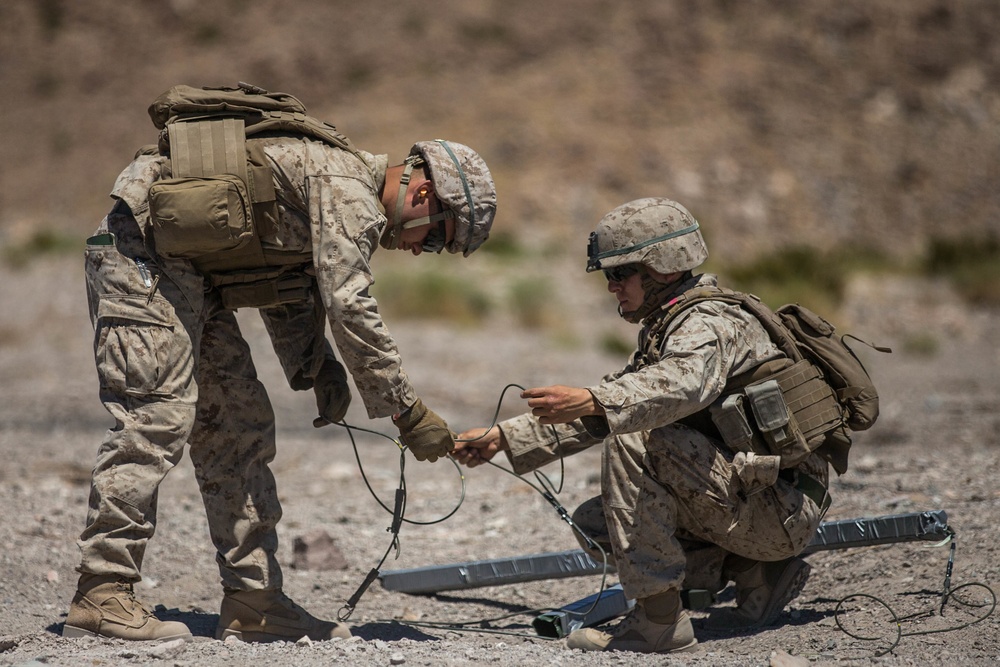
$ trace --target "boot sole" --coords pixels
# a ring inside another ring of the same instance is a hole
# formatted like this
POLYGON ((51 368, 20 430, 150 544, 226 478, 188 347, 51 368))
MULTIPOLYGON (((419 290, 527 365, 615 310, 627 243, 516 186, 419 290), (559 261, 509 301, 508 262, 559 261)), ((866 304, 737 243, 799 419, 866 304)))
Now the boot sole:
POLYGON ((105 635, 74 626, 64 625, 62 636, 65 638, 76 638, 95 637, 113 639, 122 639, 128 641, 163 642, 171 641, 177 639, 184 639, 190 642, 193 638, 190 633, 183 633, 162 637, 147 639, 134 639, 105 635))
MULTIPOLYGON (((309 636, 308 633, 304 633, 292 635, 285 635, 255 631, 239 630, 217 627, 215 634, 215 640, 225 641, 227 638, 232 637, 236 640, 249 643, 266 643, 282 641, 285 642, 294 642, 304 637, 309 636)), ((327 641, 335 639, 343 639, 351 636, 348 631, 347 637, 339 636, 335 636, 327 638, 313 639, 311 641, 327 641)), ((342 628, 346 627, 342 624, 338 624, 342 628)))
POLYGON ((620 652, 629 652, 649 654, 666 654, 692 652, 698 649, 698 640, 694 639, 690 642, 682 646, 659 651, 649 651, 649 644, 641 644, 621 643, 608 647, 607 651, 620 652))
POLYGON ((783 572, 775 586, 775 591, 785 591, 784 595, 774 597, 770 600, 763 616, 753 627, 764 627, 773 624, 784 609, 790 602, 798 597, 805 585, 811 572, 811 566, 803 560, 795 558, 783 572))
POLYGON ((567 638, 566 644, 567 648, 581 650, 587 652, 628 652, 648 654, 661 654, 687 652, 697 650, 698 641, 696 637, 692 637, 686 644, 655 650, 652 644, 646 641, 626 640, 617 639, 612 637, 610 641, 602 641, 598 638, 592 639, 590 632, 600 636, 608 637, 607 633, 603 633, 593 629, 574 630, 567 638))
POLYGON ((85 629, 67 625, 64 625, 62 636, 68 638, 99 637, 97 633, 86 630, 85 629))
POLYGON ((283 642, 295 642, 302 637, 307 635, 304 634, 300 636, 280 635, 266 633, 253 631, 240 631, 228 629, 221 631, 216 631, 215 639, 223 641, 231 637, 239 641, 247 643, 269 643, 282 641, 283 642))

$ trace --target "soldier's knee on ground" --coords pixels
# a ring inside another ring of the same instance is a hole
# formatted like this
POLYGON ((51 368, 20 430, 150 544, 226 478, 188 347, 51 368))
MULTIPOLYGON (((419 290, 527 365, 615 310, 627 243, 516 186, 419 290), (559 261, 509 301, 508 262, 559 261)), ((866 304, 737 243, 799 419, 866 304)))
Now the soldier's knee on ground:
POLYGON ((573 534, 583 550, 589 554, 593 560, 600 563, 606 558, 610 567, 615 565, 609 534, 605 519, 601 497, 594 497, 580 504, 572 514, 571 518, 575 528, 573 534))

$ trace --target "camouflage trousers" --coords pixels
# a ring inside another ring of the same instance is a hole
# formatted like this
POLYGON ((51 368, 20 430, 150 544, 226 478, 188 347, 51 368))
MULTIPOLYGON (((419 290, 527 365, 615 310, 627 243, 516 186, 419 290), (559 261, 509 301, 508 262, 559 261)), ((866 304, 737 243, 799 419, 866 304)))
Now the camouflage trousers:
POLYGON ((93 475, 85 530, 78 541, 82 554, 79 572, 139 579, 145 548, 156 527, 158 487, 168 472, 180 461, 186 443, 200 489, 224 587, 236 589, 281 587, 281 571, 275 557, 277 545, 276 525, 282 513, 269 464, 275 454, 274 414, 268 397, 259 379, 233 312, 223 310, 216 296, 205 292, 203 278, 185 261, 150 260, 136 223, 120 203, 98 230, 115 234, 114 245, 88 245, 84 255, 89 309, 95 329, 94 350, 103 404, 115 420, 100 446, 93 475))
MULTIPOLYGON (((628 597, 639 600, 670 589, 697 588, 719 591, 728 583, 724 566, 727 556, 733 555, 757 561, 777 561, 800 553, 812 539, 823 515, 815 503, 782 479, 765 488, 748 488, 736 473, 731 456, 699 432, 676 423, 650 432, 611 437, 604 442, 602 465, 602 495, 580 505, 571 517, 578 527, 605 550, 609 559, 617 568, 623 588, 628 597)), ((582 546, 599 559, 602 555, 581 540, 582 546)))

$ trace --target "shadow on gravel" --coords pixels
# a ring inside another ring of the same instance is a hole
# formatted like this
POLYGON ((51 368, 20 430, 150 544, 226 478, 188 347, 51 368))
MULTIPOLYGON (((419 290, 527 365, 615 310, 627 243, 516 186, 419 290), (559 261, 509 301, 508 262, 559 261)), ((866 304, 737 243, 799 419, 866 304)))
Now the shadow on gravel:
POLYGON ((438 601, 450 603, 469 604, 475 604, 487 607, 494 607, 502 609, 509 613, 528 612, 534 611, 534 608, 519 604, 514 604, 504 600, 485 598, 481 598, 463 597, 437 594, 433 597, 438 601))
MULTIPOLYGON (((160 621, 179 621, 187 625, 193 636, 214 638, 215 629, 218 623, 219 614, 191 611, 183 612, 175 608, 168 609, 158 604, 154 610, 154 614, 160 621)), ((65 621, 57 623, 53 623, 46 627, 46 631, 62 637, 65 621)))
MULTIPOLYGON (((387 621, 385 622, 375 622, 352 626, 350 629, 353 636, 369 641, 373 640, 394 641, 405 639, 416 641, 437 641, 441 638, 431 635, 417 627, 404 623, 387 621)), ((440 633, 440 629, 434 628, 440 633)))
POLYGON ((193 611, 181 611, 175 608, 167 609, 159 604, 154 610, 156 617, 163 621, 179 621, 187 625, 193 636, 214 638, 219 617, 218 613, 212 613, 193 611))
POLYGON ((713 609, 706 618, 693 619, 692 623, 699 638, 710 639, 715 639, 745 637, 784 627, 793 627, 811 625, 834 615, 834 610, 825 610, 803 609, 799 608, 794 618, 785 612, 778 620, 769 626, 754 628, 726 628, 713 626, 713 617, 725 614, 726 609, 713 609))
POLYGON ((439 602, 476 605, 502 610, 502 614, 492 614, 488 619, 480 614, 467 618, 452 620, 429 619, 417 622, 389 620, 368 623, 351 627, 352 634, 366 640, 377 639, 387 641, 396 641, 402 639, 421 641, 440 640, 440 633, 452 631, 475 630, 489 631, 500 629, 533 633, 530 622, 520 623, 512 619, 521 615, 537 615, 541 611, 535 608, 494 599, 453 596, 437 594, 432 597, 439 602))

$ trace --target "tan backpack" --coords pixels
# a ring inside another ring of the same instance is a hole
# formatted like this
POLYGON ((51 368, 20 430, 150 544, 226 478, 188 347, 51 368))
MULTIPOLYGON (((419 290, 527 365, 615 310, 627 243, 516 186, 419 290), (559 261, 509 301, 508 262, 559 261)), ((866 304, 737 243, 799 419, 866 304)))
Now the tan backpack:
POLYGON ((161 130, 158 145, 160 153, 170 157, 171 178, 158 181, 149 189, 150 216, 157 253, 165 258, 190 260, 222 293, 226 308, 261 307, 299 300, 305 297, 313 279, 301 268, 311 261, 311 254, 265 251, 260 239, 274 233, 278 222, 278 201, 305 216, 309 214, 291 186, 274 188, 274 174, 260 145, 251 138, 264 133, 290 133, 314 138, 348 151, 367 164, 348 139, 333 126, 308 116, 302 103, 290 94, 272 93, 241 81, 236 88, 196 88, 184 85, 175 86, 158 97, 147 110, 155 126, 161 130))
MULTIPOLYGON (((869 374, 859 359, 827 320, 801 305, 787 304, 773 311, 756 296, 718 287, 692 289, 670 304, 664 320, 668 321, 697 303, 711 300, 736 304, 756 317, 787 359, 763 365, 735 382, 736 392, 728 386, 722 398, 712 409, 712 418, 725 441, 736 448, 750 450, 763 447, 763 453, 782 455, 782 467, 792 467, 814 451, 826 459, 840 475, 846 472, 851 441, 848 431, 864 431, 874 425, 879 413, 878 392, 869 374)), ((874 349, 888 353, 891 349, 868 344, 874 349)))

